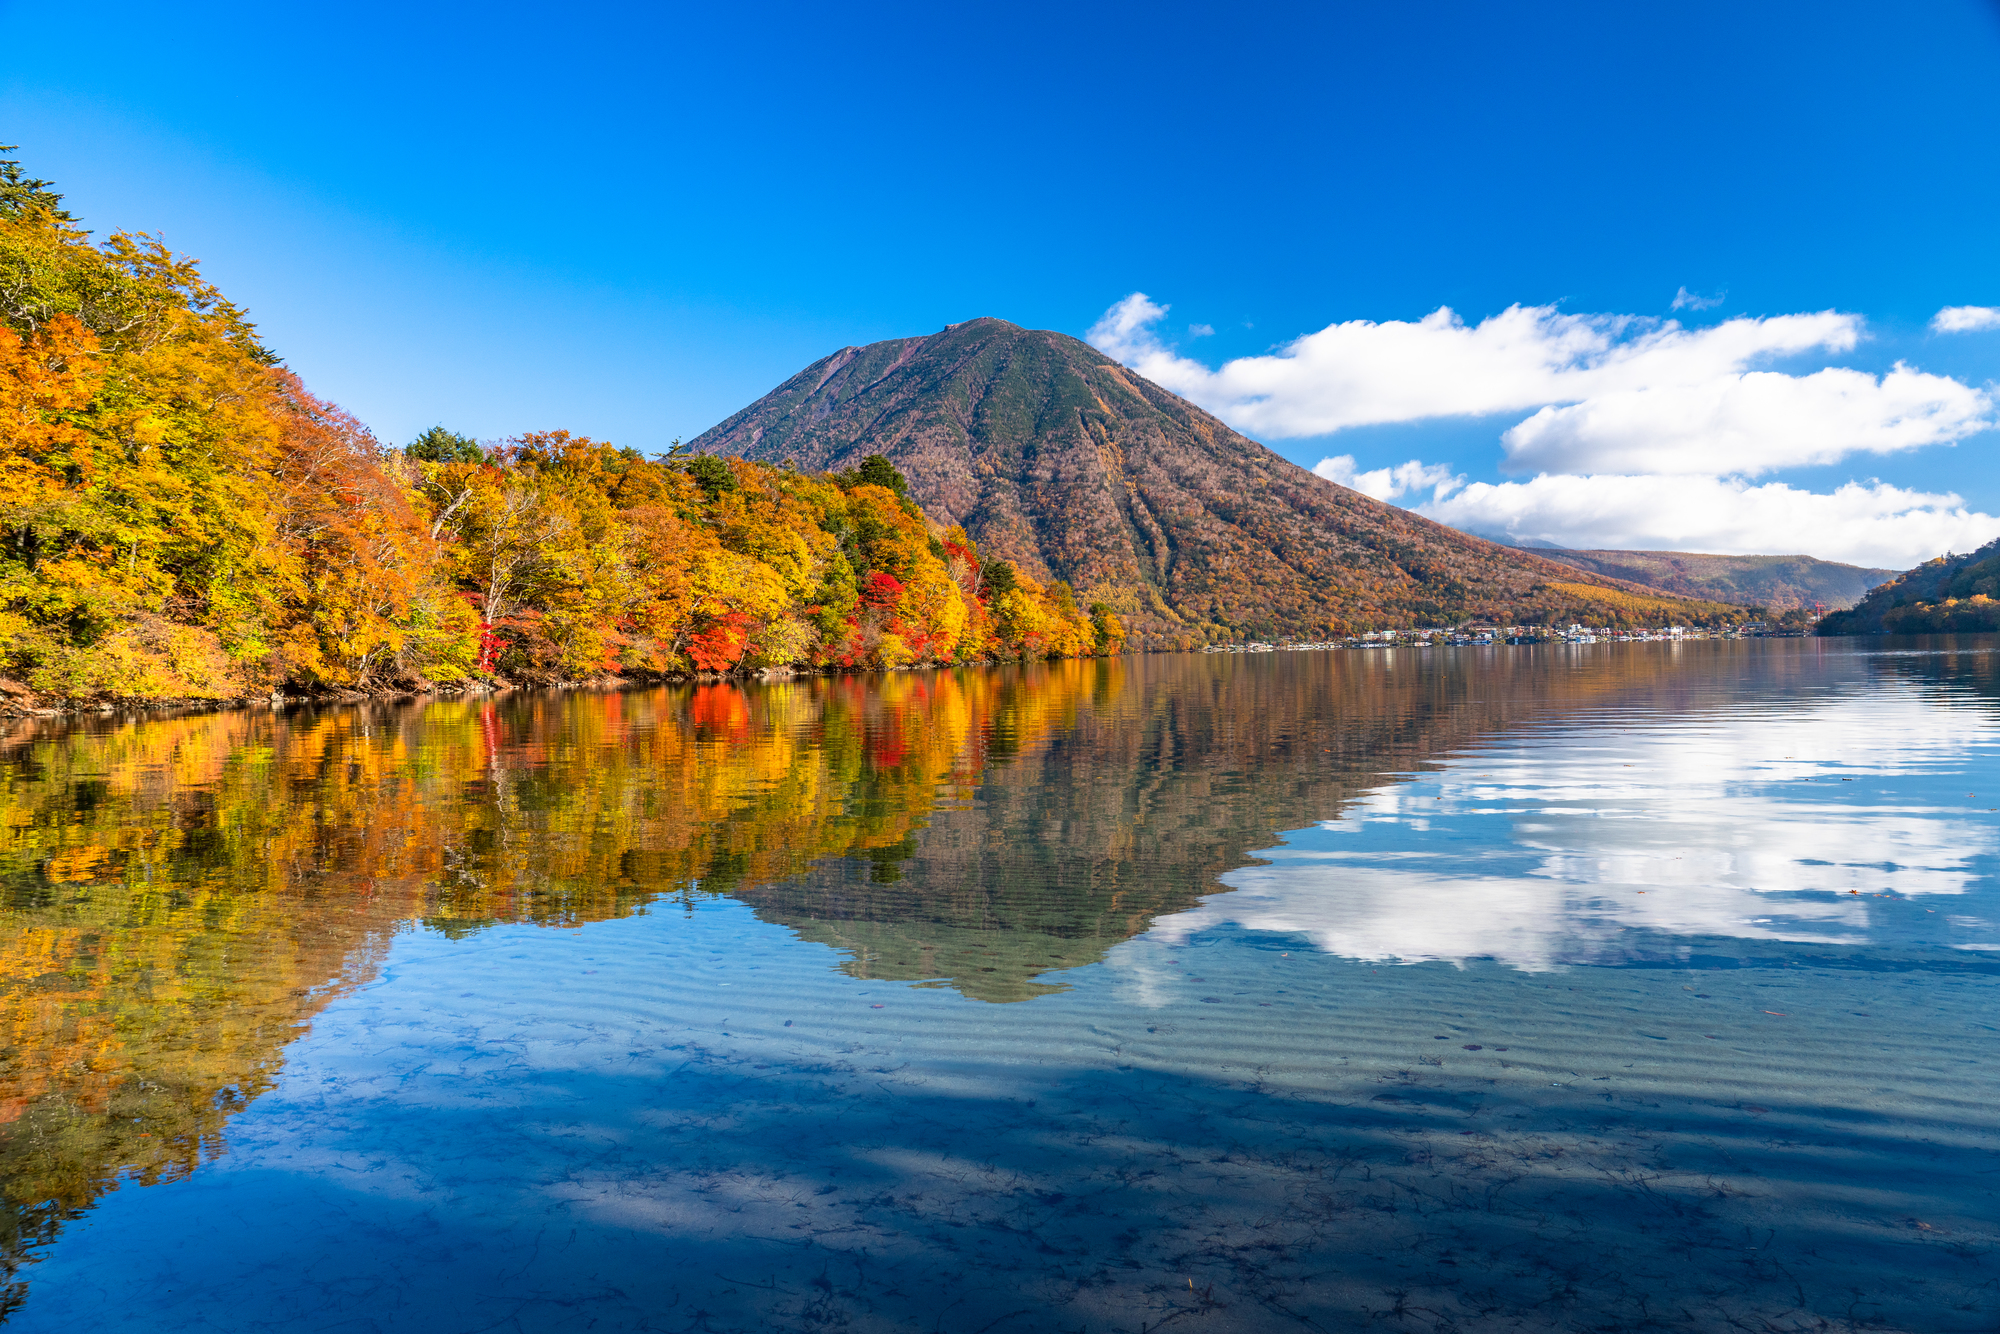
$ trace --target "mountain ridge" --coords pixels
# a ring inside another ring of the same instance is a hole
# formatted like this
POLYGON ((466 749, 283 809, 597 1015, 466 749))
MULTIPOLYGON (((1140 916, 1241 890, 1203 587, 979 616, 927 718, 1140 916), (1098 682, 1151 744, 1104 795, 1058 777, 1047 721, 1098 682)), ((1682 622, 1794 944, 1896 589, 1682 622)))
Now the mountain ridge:
POLYGON ((1918 566, 1877 587, 1852 608, 1824 617, 1817 632, 1826 636, 1891 633, 1983 633, 2000 629, 2000 538, 1969 553, 1947 553, 1918 566))
POLYGON ((1650 610, 1639 605, 1658 592, 1465 534, 1318 477, 1076 339, 987 317, 951 324, 936 333, 847 347, 823 357, 690 443, 693 450, 828 472, 854 467, 868 454, 882 454, 909 478, 911 494, 936 523, 963 526, 988 557, 1010 558, 1036 580, 1060 579, 1120 612, 1142 647, 1189 646, 1228 637, 1314 637, 1368 628, 1464 622, 1545 623, 1571 619, 1740 619, 1740 609, 1703 601, 1650 610))
POLYGON ((1536 554, 1553 561, 1684 596, 1761 606, 1775 612, 1811 607, 1815 601, 1840 610, 1856 604, 1875 587, 1898 576, 1899 571, 1862 567, 1800 555, 1724 555, 1695 552, 1595 549, 1535 548, 1536 554))

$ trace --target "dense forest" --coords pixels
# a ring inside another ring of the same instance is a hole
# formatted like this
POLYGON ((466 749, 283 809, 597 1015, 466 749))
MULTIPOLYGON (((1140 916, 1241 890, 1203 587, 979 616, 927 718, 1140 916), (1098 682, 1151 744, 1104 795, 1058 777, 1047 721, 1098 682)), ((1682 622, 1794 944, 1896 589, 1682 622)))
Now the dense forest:
POLYGON ((0 675, 10 689, 67 699, 229 699, 288 689, 375 689, 498 680, 545 682, 607 674, 666 675, 782 667, 865 667, 1083 655, 1117 649, 1124 631, 1108 607, 1081 608, 1066 585, 1038 582, 1007 561, 985 561, 962 529, 930 525, 893 467, 878 459, 828 475, 705 456, 655 458, 555 429, 484 445, 438 427, 404 448, 386 447, 348 413, 313 395, 191 261, 152 236, 118 233, 94 243, 49 184, 0 157, 0 675))
POLYGON ((1766 556, 1624 550, 1549 550, 1537 552, 1545 559, 1683 596, 1762 606, 1772 613, 1809 611, 1817 604, 1838 609, 1854 605, 1875 587, 1898 576, 1899 571, 1826 561, 1803 555, 1766 556))
POLYGON ((1827 616, 1818 626, 1818 634, 1829 636, 1872 634, 1979 633, 2000 630, 2000 539, 1967 554, 1948 553, 1925 563, 1876 588, 1854 608, 1827 616))

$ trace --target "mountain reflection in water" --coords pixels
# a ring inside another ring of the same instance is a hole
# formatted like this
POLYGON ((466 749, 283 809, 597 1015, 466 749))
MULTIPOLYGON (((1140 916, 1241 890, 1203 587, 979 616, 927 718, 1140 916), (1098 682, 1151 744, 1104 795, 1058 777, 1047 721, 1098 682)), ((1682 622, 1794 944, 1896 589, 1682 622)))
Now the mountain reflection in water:
POLYGON ((0 1073, 0 1179, 7 1197, 5 1254, 15 1267, 122 1180, 172 1181, 223 1151, 227 1120, 276 1084, 285 1049, 329 1003, 374 977, 399 932, 469 938, 502 923, 568 928, 727 897, 835 954, 850 976, 951 988, 976 1002, 1026 1002, 1150 927, 1169 944, 1220 924, 1304 934, 1325 951, 1378 962, 1492 958, 1524 968, 1685 956, 1688 939, 1946 946, 1978 959, 1978 923, 1886 921, 1874 894, 1948 902, 1998 850, 1991 820, 1910 786, 1987 744, 1996 677, 1991 653, 1863 656, 1799 643, 1151 658, 866 677, 18 727, 0 749, 5 1057, 0 1073))
POLYGON ((1159 930, 1171 938, 1225 923, 1307 934, 1321 950, 1370 961, 1494 959, 1528 969, 1685 956, 1690 938, 1796 942, 1845 947, 1932 943, 1977 950, 1983 942, 1953 931, 1952 900, 1970 890, 2000 848, 2000 832, 1977 793, 1934 789, 1991 753, 1995 738, 1966 712, 1964 692, 1885 691, 1879 676, 1863 675, 1815 698, 1772 697, 1757 710, 1659 709, 1642 696, 1513 738, 1505 753, 1468 757, 1418 781, 1371 791, 1337 818, 1257 854, 1271 864, 1224 873, 1220 882, 1236 891, 1160 921, 1159 930), (1930 905, 1929 920, 1880 905, 1884 898, 1930 905))

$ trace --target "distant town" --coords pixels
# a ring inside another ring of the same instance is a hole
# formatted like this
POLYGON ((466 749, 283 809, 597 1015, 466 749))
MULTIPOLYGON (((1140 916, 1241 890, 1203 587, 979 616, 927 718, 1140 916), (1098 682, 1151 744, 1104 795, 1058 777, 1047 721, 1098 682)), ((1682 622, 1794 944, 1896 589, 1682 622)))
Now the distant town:
POLYGON ((1369 631, 1356 636, 1320 641, 1253 641, 1205 646, 1203 653, 1299 651, 1304 650, 1417 648, 1468 646, 1650 642, 1807 636, 1806 629, 1789 626, 1780 629, 1762 621, 1714 629, 1677 626, 1629 629, 1572 624, 1566 627, 1485 626, 1369 631))

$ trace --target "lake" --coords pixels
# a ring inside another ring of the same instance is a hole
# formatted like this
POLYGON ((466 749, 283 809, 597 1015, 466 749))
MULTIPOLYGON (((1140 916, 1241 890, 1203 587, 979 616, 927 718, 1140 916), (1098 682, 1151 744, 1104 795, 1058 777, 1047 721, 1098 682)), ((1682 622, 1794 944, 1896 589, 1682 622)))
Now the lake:
POLYGON ((2000 1303, 2000 643, 1965 637, 1159 656, 776 682, 18 725, 4 742, 4 1067, 0 1106, 8 1322, 20 1330, 659 1331, 1815 1330, 1994 1331, 2000 1303))

